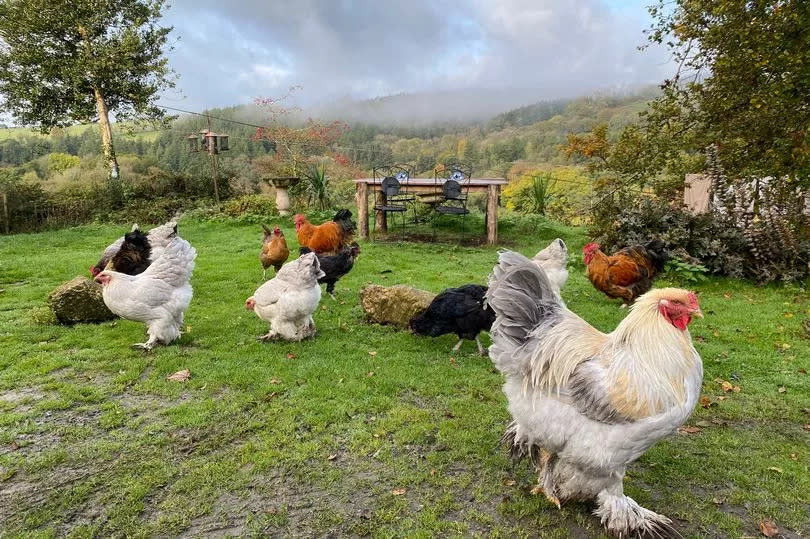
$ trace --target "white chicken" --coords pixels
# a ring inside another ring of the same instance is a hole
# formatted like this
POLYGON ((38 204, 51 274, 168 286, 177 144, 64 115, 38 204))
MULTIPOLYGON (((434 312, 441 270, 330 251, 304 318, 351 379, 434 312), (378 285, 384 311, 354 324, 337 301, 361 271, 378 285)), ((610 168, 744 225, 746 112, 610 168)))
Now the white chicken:
POLYGON ((626 467, 659 440, 671 434, 689 417, 700 395, 703 370, 701 358, 693 346, 687 327, 693 316, 702 316, 695 294, 682 289, 655 289, 641 296, 612 333, 603 334, 569 310, 561 302, 545 273, 523 255, 504 250, 490 278, 487 301, 497 315, 491 333, 493 344, 488 351, 496 367, 506 376, 504 388, 513 420, 503 437, 514 457, 531 456, 539 470, 538 487, 556 506, 567 500, 597 500, 596 514, 609 531, 622 537, 675 533, 668 518, 643 508, 622 492, 626 467))
POLYGON ((168 344, 180 337, 184 319, 184 313, 192 299, 193 291, 189 281, 193 272, 196 250, 186 241, 181 238, 174 238, 158 257, 144 272, 137 275, 129 275, 109 270, 102 271, 94 279, 103 285, 103 298, 106 305, 112 312, 125 319, 143 322, 147 325, 148 340, 144 343, 135 344, 134 347, 150 350, 158 343, 168 344))
POLYGON ((532 262, 544 270, 550 282, 556 288, 558 295, 566 282, 568 277, 567 263, 568 257, 567 247, 562 239, 558 238, 551 242, 548 246, 540 251, 533 257, 532 262))
POLYGON ((254 311, 258 317, 270 324, 270 330, 266 335, 259 337, 259 340, 267 340, 282 339, 290 341, 299 341, 315 335, 315 327, 312 315, 321 299, 321 290, 318 280, 326 275, 320 268, 318 259, 315 253, 308 253, 281 267, 274 278, 266 282, 255 291, 254 295, 246 300, 245 309, 254 311))
MULTIPOLYGON (((149 261, 155 261, 161 254, 165 248, 177 235, 177 222, 173 220, 151 229, 146 235, 151 249, 149 257, 149 261)), ((124 241, 124 237, 121 237, 107 247, 96 265, 90 267, 90 272, 94 277, 104 270, 109 262, 120 249, 124 241)), ((131 232, 139 230, 139 225, 134 223, 131 232)))

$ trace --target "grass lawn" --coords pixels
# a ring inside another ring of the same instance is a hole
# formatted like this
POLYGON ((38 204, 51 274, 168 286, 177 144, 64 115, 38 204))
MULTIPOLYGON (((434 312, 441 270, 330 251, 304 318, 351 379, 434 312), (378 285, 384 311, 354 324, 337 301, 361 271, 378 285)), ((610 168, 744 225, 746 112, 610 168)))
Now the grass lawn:
MULTIPOLYGON (((484 283, 496 259, 496 249, 429 244, 366 243, 353 272, 337 284, 337 303, 325 295, 315 317, 318 333, 314 340, 297 344, 256 342, 268 327, 242 305, 262 281, 258 255, 261 227, 234 223, 182 222, 179 231, 199 250, 186 332, 179 342, 147 354, 129 348, 144 339, 144 325, 127 321, 67 327, 37 323, 47 292, 94 264, 103 248, 128 227, 90 226, 0 240, 0 536, 325 535, 421 536, 454 535, 573 537, 600 536, 601 529, 588 504, 568 504, 561 511, 530 491, 536 478, 527 462, 513 468, 497 443, 508 420, 500 373, 467 342, 458 355, 450 352, 455 336, 432 340, 364 322, 357 291, 364 283, 407 284, 434 291, 468 282, 484 283), (166 380, 167 374, 189 368, 192 377, 186 384, 166 380)), ((696 428, 658 444, 627 470, 626 492, 649 509, 668 515, 686 537, 759 536, 759 521, 772 520, 786 537, 810 534, 810 342, 801 326, 810 313, 809 295, 798 288, 758 287, 734 280, 711 279, 696 287, 706 318, 693 323, 692 332, 705 366, 704 395, 712 404, 698 408, 687 424, 696 428), (724 392, 722 380, 741 390, 724 392)), ((580 229, 527 226, 502 230, 505 241, 529 256, 559 234, 569 243, 571 276, 562 294, 570 308, 602 330, 612 330, 625 313, 587 283, 579 251, 585 239, 580 229)), ((282 224, 292 248, 295 236, 289 221, 282 224)), ((687 285, 663 278, 658 285, 687 285)))

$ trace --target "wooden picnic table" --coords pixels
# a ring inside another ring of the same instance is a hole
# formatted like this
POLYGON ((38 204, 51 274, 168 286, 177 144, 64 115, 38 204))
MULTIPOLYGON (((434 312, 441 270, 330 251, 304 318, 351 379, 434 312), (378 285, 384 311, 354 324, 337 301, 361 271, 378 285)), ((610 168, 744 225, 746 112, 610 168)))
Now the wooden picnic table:
MULTIPOLYGON (((497 243, 497 216, 500 187, 509 183, 505 178, 478 178, 468 180, 461 185, 465 191, 469 182, 469 192, 487 192, 487 208, 486 223, 487 243, 493 245, 497 243)), ((386 197, 380 189, 382 178, 362 178, 355 180, 356 188, 356 199, 361 238, 368 239, 369 235, 368 212, 369 185, 375 192, 375 205, 385 205, 386 197)), ((410 178, 403 186, 408 193, 421 194, 432 194, 440 191, 443 180, 431 178, 410 178)), ((385 213, 377 210, 375 217, 375 227, 383 232, 387 231, 387 221, 385 213)))

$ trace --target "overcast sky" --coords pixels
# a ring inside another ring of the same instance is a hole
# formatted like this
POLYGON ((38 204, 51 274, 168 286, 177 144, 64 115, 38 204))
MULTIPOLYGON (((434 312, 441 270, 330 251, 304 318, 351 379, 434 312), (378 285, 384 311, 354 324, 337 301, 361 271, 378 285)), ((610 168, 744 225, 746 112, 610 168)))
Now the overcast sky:
POLYGON ((174 49, 169 55, 171 67, 179 74, 177 89, 164 95, 162 103, 192 110, 250 102, 257 96, 279 97, 292 85, 302 85, 297 98, 305 106, 345 97, 366 98, 398 93, 465 88, 533 88, 548 96, 579 95, 595 90, 623 89, 659 82, 672 73, 672 67, 661 50, 638 51, 650 20, 645 7, 652 0, 324 0, 173 0, 164 22, 174 26, 174 49))

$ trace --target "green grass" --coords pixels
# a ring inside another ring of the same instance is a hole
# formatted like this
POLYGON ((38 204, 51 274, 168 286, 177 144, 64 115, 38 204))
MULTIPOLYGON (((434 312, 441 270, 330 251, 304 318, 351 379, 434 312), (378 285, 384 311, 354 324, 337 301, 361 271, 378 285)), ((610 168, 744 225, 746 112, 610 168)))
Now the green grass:
MULTIPOLYGON (((508 418, 499 373, 466 342, 461 354, 452 354, 453 335, 432 340, 364 322, 357 291, 364 283, 407 284, 434 291, 468 282, 484 283, 496 259, 496 249, 429 244, 366 244, 353 272, 337 284, 337 303, 325 296, 315 317, 319 335, 303 343, 259 343, 255 339, 267 326, 242 306, 262 280, 257 254, 262 230, 254 224, 182 222, 180 229, 199 252, 193 280, 195 295, 187 315, 188 331, 179 342, 146 355, 128 347, 143 340, 144 325, 126 321, 65 327, 38 323, 47 292, 94 264, 101 250, 128 227, 90 226, 0 240, 0 536, 43 536, 260 535, 264 534, 410 536, 461 535, 570 537, 602 534, 588 504, 571 504, 560 511, 529 491, 536 480, 527 462, 513 468, 497 444, 508 418), (168 382, 165 376, 187 367, 193 376, 187 383, 168 382)), ((660 442, 629 468, 625 491, 645 506, 673 518, 685 537, 757 535, 760 519, 772 519, 783 532, 810 534, 810 433, 802 427, 810 422, 810 344, 800 325, 810 313, 807 293, 795 288, 761 288, 739 281, 712 279, 697 287, 706 318, 693 323, 693 335, 705 366, 704 393, 714 405, 698 409, 688 423, 702 430, 660 442), (716 379, 729 380, 742 391, 724 393, 716 379)), ((571 276, 563 294, 569 307, 602 330, 611 330, 625 314, 586 282, 579 252, 585 238, 579 229, 504 225, 504 240, 529 255, 560 234, 572 248, 571 276)), ((288 221, 283 224, 292 249, 295 236, 288 221)))

